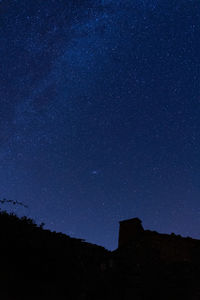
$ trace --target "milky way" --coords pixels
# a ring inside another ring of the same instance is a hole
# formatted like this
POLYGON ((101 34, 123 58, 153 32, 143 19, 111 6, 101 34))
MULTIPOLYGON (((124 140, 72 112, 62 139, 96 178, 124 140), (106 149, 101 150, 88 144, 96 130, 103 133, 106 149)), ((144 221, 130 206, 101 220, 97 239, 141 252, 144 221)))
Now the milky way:
POLYGON ((28 205, 29 209, 15 208, 16 213, 29 215, 39 222, 45 222, 47 228, 64 232, 113 249, 117 246, 118 221, 130 217, 140 217, 146 227, 165 232, 174 232, 200 238, 199 226, 200 222, 200 172, 200 82, 200 3, 194 0, 171 1, 140 1, 44 0, 2 0, 0 4, 0 145, 0 196, 22 202, 28 205))

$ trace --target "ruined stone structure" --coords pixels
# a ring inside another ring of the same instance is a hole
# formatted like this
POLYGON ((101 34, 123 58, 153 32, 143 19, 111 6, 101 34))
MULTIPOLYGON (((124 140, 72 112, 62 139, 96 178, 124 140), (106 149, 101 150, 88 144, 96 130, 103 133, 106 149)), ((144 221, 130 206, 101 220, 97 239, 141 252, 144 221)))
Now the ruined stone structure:
POLYGON ((119 239, 118 248, 127 247, 131 247, 136 256, 138 260, 144 261, 144 259, 157 259, 168 262, 191 262, 195 261, 200 260, 200 240, 189 238, 184 238, 179 235, 171 234, 161 234, 154 231, 144 230, 141 220, 137 218, 126 220, 120 222, 119 239))
POLYGON ((131 241, 132 241, 137 237, 144 232, 144 231, 141 220, 138 218, 131 218, 133 219, 123 220, 125 221, 120 221, 119 238, 118 243, 118 247, 120 247, 127 244, 131 241))

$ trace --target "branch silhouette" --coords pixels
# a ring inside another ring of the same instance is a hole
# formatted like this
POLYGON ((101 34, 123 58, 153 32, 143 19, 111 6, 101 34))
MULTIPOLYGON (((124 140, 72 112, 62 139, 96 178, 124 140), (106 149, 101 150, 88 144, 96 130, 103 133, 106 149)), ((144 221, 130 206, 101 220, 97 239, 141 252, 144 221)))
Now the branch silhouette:
POLYGON ((28 206, 24 204, 23 203, 18 201, 10 200, 4 198, 1 200, 0 201, 1 204, 7 203, 10 203, 14 205, 19 205, 25 207, 23 208, 28 208, 28 206))

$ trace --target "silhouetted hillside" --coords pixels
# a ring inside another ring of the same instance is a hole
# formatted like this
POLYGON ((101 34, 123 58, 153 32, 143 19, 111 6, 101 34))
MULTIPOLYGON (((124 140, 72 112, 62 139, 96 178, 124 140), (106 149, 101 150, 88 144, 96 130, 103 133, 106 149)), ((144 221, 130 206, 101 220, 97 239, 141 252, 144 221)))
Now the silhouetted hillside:
POLYGON ((80 239, 71 238, 61 233, 52 232, 36 225, 32 220, 25 217, 21 219, 14 215, 0 212, 0 243, 1 261, 0 278, 2 299, 86 299, 85 294, 89 298, 93 288, 100 275, 100 266, 102 261, 109 252, 102 247, 87 243, 80 239))
MULTIPOLYGON (((134 299, 138 300, 147 299, 187 299, 195 300, 200 299, 200 270, 199 249, 194 247, 194 252, 191 260, 165 258, 157 252, 159 247, 155 246, 163 237, 169 239, 169 235, 161 235, 155 232, 139 230, 140 234, 133 237, 135 238, 111 253, 102 247, 84 242, 84 240, 72 238, 61 233, 52 232, 36 225, 34 221, 25 217, 21 219, 14 215, 0 212, 0 241, 1 263, 0 273, 1 291, 1 298, 6 300, 25 299, 93 299, 101 300, 106 299, 134 299)), ((196 245, 196 240, 188 239, 183 239, 186 244, 191 242, 196 245)), ((182 239, 172 234, 172 239, 182 239)))

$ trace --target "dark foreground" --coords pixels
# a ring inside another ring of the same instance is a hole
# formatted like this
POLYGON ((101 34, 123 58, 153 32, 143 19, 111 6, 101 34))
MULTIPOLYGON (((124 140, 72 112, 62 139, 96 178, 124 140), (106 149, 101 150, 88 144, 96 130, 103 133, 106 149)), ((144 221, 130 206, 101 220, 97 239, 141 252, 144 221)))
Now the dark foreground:
POLYGON ((148 299, 155 299, 164 300, 177 299, 200 300, 200 253, 195 253, 193 261, 169 262, 165 262, 159 259, 151 245, 144 245, 140 242, 135 245, 130 245, 111 252, 101 247, 87 243, 79 239, 75 239, 60 233, 51 232, 42 228, 42 226, 38 226, 31 220, 26 218, 20 219, 13 215, 9 215, 6 213, 0 213, 0 243, 1 265, 0 272, 1 300, 30 299, 75 299, 89 299, 93 300, 114 299, 131 299, 135 300, 148 299), (137 254, 143 252, 143 256, 137 254))

